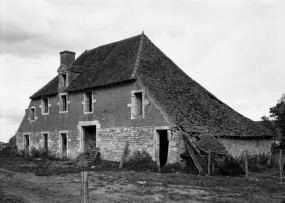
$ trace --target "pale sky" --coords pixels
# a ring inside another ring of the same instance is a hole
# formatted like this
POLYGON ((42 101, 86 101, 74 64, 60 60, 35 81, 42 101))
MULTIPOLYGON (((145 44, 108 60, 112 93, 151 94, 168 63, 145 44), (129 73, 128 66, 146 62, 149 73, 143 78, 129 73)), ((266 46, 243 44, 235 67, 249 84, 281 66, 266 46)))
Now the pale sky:
POLYGON ((29 97, 56 75, 60 63, 59 52, 66 50, 75 51, 77 57, 85 50, 140 34, 144 31, 148 38, 179 66, 182 70, 221 100, 240 113, 253 120, 260 120, 261 116, 269 114, 269 108, 274 106, 285 90, 285 1, 249 0, 200 1, 196 0, 180 1, 162 1, 158 0, 148 1, 118 1, 33 0, 0 0, 0 141, 7 142, 16 132, 30 101, 29 97))

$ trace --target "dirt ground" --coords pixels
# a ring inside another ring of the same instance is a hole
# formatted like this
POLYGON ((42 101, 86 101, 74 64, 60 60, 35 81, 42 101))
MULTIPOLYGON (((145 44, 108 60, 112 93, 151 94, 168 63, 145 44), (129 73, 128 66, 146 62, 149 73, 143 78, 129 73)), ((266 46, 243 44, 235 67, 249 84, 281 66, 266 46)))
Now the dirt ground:
POLYGON ((123 202, 134 202, 138 203, 157 202, 187 202, 191 203, 212 202, 218 202, 241 203, 247 202, 270 203, 279 203, 283 201, 282 196, 285 201, 285 182, 281 183, 277 171, 268 171, 265 173, 250 173, 248 181, 243 177, 205 176, 192 175, 181 173, 173 173, 169 174, 145 172, 138 172, 123 170, 100 168, 88 169, 69 167, 54 169, 44 168, 46 161, 36 161, 19 157, 10 157, 6 158, 0 157, 0 202, 7 203, 13 202, 22 203, 45 203, 80 202, 80 190, 81 182, 80 171, 85 170, 89 170, 89 194, 91 203, 100 202, 104 203, 114 202, 118 203, 123 202))

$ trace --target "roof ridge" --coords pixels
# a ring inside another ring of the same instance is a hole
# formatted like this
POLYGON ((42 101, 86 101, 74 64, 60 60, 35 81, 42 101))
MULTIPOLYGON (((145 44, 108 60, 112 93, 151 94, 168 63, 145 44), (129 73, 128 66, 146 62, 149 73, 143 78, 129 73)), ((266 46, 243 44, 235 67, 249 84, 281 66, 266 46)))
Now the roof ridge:
POLYGON ((100 48, 107 46, 108 46, 122 42, 128 40, 132 39, 139 36, 140 35, 135 35, 137 36, 134 36, 120 40, 106 44, 104 44, 89 50, 85 50, 88 52, 93 51, 100 48))
POLYGON ((136 76, 137 71, 139 66, 140 58, 141 60, 143 46, 144 38, 144 32, 142 32, 140 40, 140 42, 137 55, 135 63, 133 72, 130 78, 130 79, 134 79, 136 76))

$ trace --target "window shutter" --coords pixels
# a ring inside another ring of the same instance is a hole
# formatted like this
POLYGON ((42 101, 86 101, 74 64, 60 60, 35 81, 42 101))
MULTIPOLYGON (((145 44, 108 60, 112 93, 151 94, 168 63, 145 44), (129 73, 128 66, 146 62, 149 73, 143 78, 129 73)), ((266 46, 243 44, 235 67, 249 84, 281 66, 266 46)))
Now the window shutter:
POLYGON ((87 92, 85 95, 85 112, 89 112, 89 108, 90 100, 89 95, 87 92))
POLYGON ((60 104, 59 107, 60 111, 63 111, 63 105, 62 96, 60 96, 59 100, 60 104))

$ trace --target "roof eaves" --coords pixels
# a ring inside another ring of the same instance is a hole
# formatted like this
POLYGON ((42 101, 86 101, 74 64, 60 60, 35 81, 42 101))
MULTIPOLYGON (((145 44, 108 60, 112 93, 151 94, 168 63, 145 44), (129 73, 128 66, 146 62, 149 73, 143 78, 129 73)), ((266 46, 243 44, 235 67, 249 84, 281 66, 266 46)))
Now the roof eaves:
POLYGON ((97 88, 95 89, 100 88, 114 86, 127 83, 130 82, 136 81, 136 78, 132 78, 130 79, 118 82, 106 84, 97 86, 93 86, 80 89, 68 89, 68 88, 64 91, 69 92, 79 92, 87 90, 97 88))

